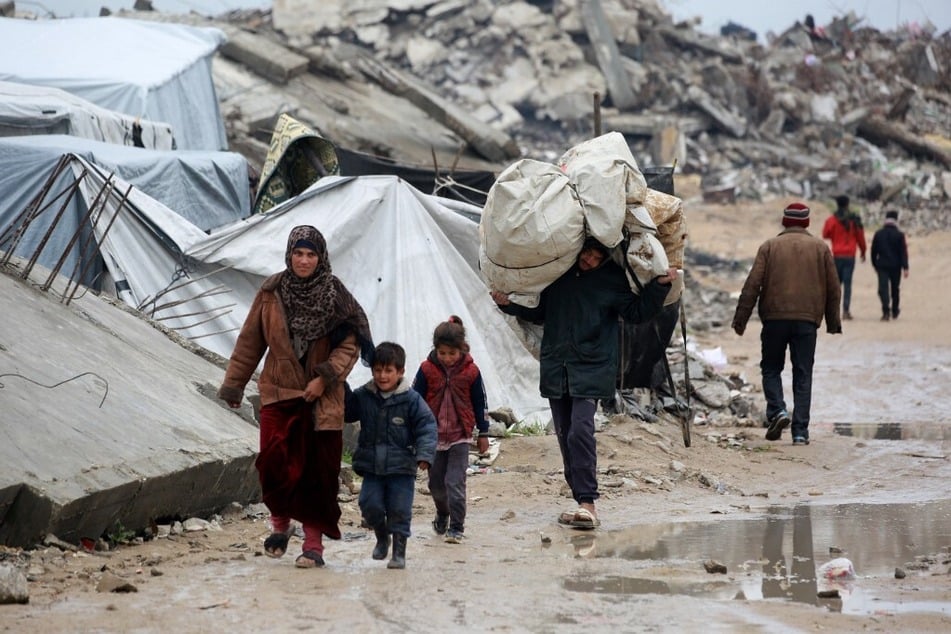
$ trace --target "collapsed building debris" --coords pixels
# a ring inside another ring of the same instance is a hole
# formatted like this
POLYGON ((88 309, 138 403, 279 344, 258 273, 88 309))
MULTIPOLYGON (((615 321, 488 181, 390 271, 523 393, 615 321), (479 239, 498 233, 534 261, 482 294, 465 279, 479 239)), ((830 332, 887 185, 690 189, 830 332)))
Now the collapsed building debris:
MULTIPOLYGON (((860 17, 850 13, 833 20, 821 38, 798 22, 763 45, 736 27, 720 37, 703 34, 690 23, 677 23, 653 0, 456 1, 452 0, 327 1, 316 7, 302 0, 288 0, 268 12, 236 12, 227 17, 232 26, 250 30, 310 59, 309 74, 317 91, 329 81, 371 81, 418 104, 421 93, 441 106, 423 109, 468 148, 458 166, 499 171, 515 158, 506 134, 523 155, 551 161, 566 148, 592 136, 591 95, 601 94, 604 131, 622 131, 642 165, 668 165, 677 157, 678 173, 701 174, 708 201, 793 196, 827 200, 840 193, 850 194, 871 227, 879 221, 884 204, 904 208, 903 225, 914 231, 951 227, 943 209, 951 191, 948 160, 951 149, 951 68, 951 35, 908 26, 888 33, 864 26, 860 17)), ((412 163, 428 164, 426 153, 406 145, 390 145, 385 133, 356 139, 353 131, 335 138, 339 124, 320 112, 296 112, 297 116, 343 146, 412 163)), ((236 97, 223 101, 234 144, 252 122, 236 123, 255 108, 236 97)), ((264 75, 276 84, 294 84, 284 72, 264 75)), ((342 103, 332 118, 348 117, 342 103)))

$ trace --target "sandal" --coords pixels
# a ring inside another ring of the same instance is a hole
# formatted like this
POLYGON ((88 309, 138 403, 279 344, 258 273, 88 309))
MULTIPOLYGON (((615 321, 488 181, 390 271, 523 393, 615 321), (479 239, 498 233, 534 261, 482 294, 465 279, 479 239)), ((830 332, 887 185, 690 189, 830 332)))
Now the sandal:
POLYGON ((570 525, 575 515, 575 511, 565 511, 559 515, 557 520, 558 524, 563 525, 570 525))
POLYGON ((324 560, 321 554, 312 550, 306 550, 299 555, 295 561, 295 566, 298 568, 316 568, 323 567, 325 564, 324 560))
POLYGON ((289 536, 285 533, 273 533, 264 540, 264 553, 268 556, 274 558, 281 558, 286 552, 289 540, 289 536))
POLYGON ((584 530, 589 530, 600 526, 600 522, 594 514, 584 507, 579 507, 574 513, 570 525, 571 527, 584 530))

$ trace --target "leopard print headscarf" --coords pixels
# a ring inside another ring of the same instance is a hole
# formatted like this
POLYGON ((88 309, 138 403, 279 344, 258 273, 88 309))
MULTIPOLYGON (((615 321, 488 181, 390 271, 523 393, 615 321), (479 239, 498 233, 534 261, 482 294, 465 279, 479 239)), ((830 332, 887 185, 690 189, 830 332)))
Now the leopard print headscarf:
POLYGON ((293 228, 288 237, 285 255, 286 270, 282 276, 279 288, 295 353, 298 359, 303 357, 313 342, 330 335, 337 326, 344 324, 357 336, 365 363, 372 354, 372 340, 367 318, 362 308, 353 296, 333 274, 324 236, 314 226, 302 225, 293 228), (294 273, 291 264, 291 256, 294 248, 310 248, 318 254, 318 265, 313 274, 306 278, 301 278, 294 273))

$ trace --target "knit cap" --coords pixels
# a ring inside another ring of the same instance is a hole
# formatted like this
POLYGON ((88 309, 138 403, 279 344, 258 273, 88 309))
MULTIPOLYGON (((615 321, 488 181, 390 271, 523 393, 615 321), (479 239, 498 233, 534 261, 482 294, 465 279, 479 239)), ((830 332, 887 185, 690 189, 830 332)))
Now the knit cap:
POLYGON ((806 227, 809 225, 809 215, 810 211, 809 207, 804 204, 797 202, 790 204, 784 209, 782 223, 784 227, 793 227, 791 226, 806 227))

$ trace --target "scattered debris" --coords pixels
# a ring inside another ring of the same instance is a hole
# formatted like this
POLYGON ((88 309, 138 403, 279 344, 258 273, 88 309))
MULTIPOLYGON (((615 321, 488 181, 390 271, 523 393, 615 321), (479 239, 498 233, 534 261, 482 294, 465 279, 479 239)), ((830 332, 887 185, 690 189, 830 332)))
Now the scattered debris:
POLYGON ((715 560, 710 559, 703 562, 703 565, 706 571, 711 574, 725 574, 728 572, 726 566, 722 563, 715 560))

